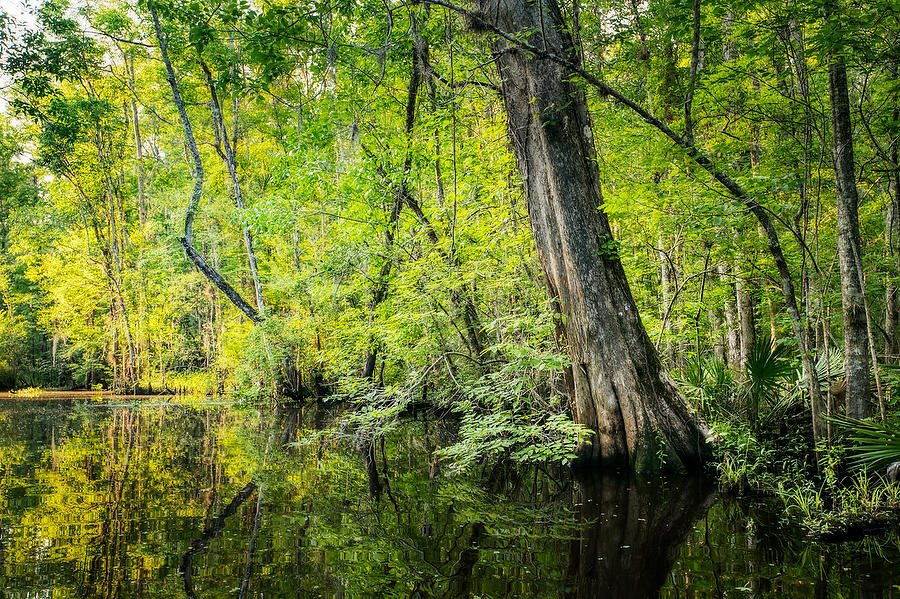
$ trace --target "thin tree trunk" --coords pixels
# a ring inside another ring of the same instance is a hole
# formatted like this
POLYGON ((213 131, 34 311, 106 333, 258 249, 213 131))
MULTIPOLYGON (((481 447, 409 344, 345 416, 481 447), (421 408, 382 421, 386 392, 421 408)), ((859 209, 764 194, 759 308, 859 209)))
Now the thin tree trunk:
MULTIPOLYGON (((891 231, 887 238, 890 255, 894 258, 896 269, 894 276, 900 278, 900 152, 900 143, 894 142, 891 147, 890 154, 891 162, 894 168, 889 186, 891 197, 891 216, 890 225, 891 231)), ((892 334, 888 336, 893 362, 900 362, 900 333, 898 323, 900 319, 900 310, 897 285, 893 284, 891 324, 892 334)), ((900 122, 900 94, 894 94, 894 108, 892 114, 893 123, 900 122)), ((892 75, 896 80, 898 68, 895 63, 892 68, 892 75)))
POLYGON ((142 228, 146 222, 147 214, 147 208, 145 186, 145 176, 143 166, 143 157, 142 142, 139 121, 139 115, 135 95, 135 80, 133 55, 128 57, 128 74, 129 78, 128 82, 131 93, 130 101, 132 114, 133 129, 135 144, 135 168, 138 187, 138 198, 139 220, 142 228))
POLYGON ((260 322, 263 318, 218 272, 207 263, 205 259, 193 246, 193 219, 203 191, 204 172, 202 162, 184 102, 177 84, 173 67, 168 55, 167 46, 156 9, 151 5, 150 10, 162 59, 167 73, 167 80, 172 90, 173 96, 185 133, 186 142, 194 163, 194 188, 185 216, 184 235, 180 241, 189 260, 242 312, 253 322, 260 322))
MULTIPOLYGON (((370 305, 370 326, 374 319, 376 309, 387 296, 387 286, 393 262, 392 254, 395 238, 397 223, 404 204, 405 185, 401 184, 392 188, 393 200, 385 232, 384 249, 385 254, 383 263, 376 281, 370 305)), ((422 65, 419 48, 413 48, 410 81, 407 92, 407 100, 405 116, 405 131, 408 142, 415 122, 416 106, 419 90, 422 80, 422 65)), ((371 336, 363 371, 363 378, 373 379, 377 362, 377 349, 374 336, 371 336)), ((412 157, 408 150, 403 167, 405 176, 410 172, 412 157)))
MULTIPOLYGON (((885 289, 885 315, 884 319, 885 349, 885 362, 896 362, 900 353, 900 345, 898 337, 898 321, 900 321, 900 302, 898 302, 898 287, 896 282, 897 270, 888 278, 885 289)), ((898 175, 895 171, 890 186, 891 200, 885 220, 885 231, 889 255, 892 259, 896 252, 895 245, 900 234, 900 215, 897 208, 900 203, 900 187, 896 179, 898 175)))
POLYGON ((721 328, 721 323, 715 306, 711 302, 708 307, 708 316, 710 329, 710 333, 713 343, 713 354, 715 359, 722 362, 726 360, 725 344, 721 328))
POLYGON ((664 239, 661 233, 658 237, 658 242, 660 258, 660 278, 661 296, 662 300, 661 305, 661 316, 664 320, 663 329, 666 336, 665 357, 669 368, 675 368, 677 359, 675 344, 672 333, 672 317, 670 307, 672 300, 672 294, 671 267, 668 254, 664 250, 664 239))
POLYGON ((738 326, 737 308, 734 290, 734 284, 730 279, 724 263, 719 263, 717 266, 720 282, 725 286, 726 290, 724 305, 724 310, 726 329, 725 333, 727 352, 727 363, 733 368, 737 368, 740 364, 740 340, 738 326))
MULTIPOLYGON (((216 149, 226 166, 232 185, 235 202, 241 211, 245 210, 243 195, 237 171, 236 152, 237 136, 238 132, 237 123, 237 105, 234 106, 234 135, 230 137, 225 122, 213 77, 207 65, 201 60, 201 67, 205 74, 211 97, 211 108, 215 138, 217 142, 216 149)), ((266 308, 263 294, 263 290, 257 262, 253 236, 245 224, 242 228, 242 235, 245 247, 256 300, 256 306, 260 316, 264 318, 266 314, 266 308)))
MULTIPOLYGON (((106 192, 109 202, 110 215, 109 228, 110 235, 109 248, 113 272, 111 275, 115 299, 118 303, 123 318, 124 330, 126 338, 128 357, 128 361, 123 368, 123 380, 128 383, 132 382, 135 369, 135 354, 130 322, 126 305, 122 290, 123 282, 117 230, 118 231, 116 204, 113 191, 109 180, 104 177, 104 182, 107 187, 106 192)), ((101 160, 103 160, 103 153, 98 140, 98 148, 101 160)))
POLYGON ((854 155, 846 68, 843 56, 839 53, 832 53, 829 62, 829 93, 831 101, 831 119, 833 139, 835 181, 837 189, 838 256, 840 269, 845 368, 847 384, 845 409, 848 417, 863 418, 869 415, 869 380, 870 362, 862 268, 862 247, 859 230, 858 215, 858 196, 854 168, 854 155))
MULTIPOLYGON (((754 307, 753 297, 750 291, 747 279, 742 276, 736 278, 735 284, 736 300, 740 332, 740 358, 739 365, 741 370, 746 370, 747 363, 750 352, 756 340, 755 330, 754 307)), ((743 260, 742 256, 739 260, 743 260)))
POLYGON ((767 295, 767 301, 770 330, 770 338, 773 342, 778 339, 777 318, 777 314, 774 301, 772 297, 767 295))

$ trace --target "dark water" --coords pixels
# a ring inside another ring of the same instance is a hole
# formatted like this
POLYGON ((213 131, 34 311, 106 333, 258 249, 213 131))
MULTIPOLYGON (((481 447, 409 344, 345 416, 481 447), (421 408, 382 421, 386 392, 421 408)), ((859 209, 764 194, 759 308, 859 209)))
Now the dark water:
POLYGON ((411 422, 371 452, 376 458, 367 469, 364 454, 347 442, 310 438, 309 431, 328 423, 329 413, 317 407, 288 411, 219 405, 96 403, 96 401, 0 400, 0 598, 122 597, 873 597, 900 596, 900 553, 895 535, 842 544, 816 544, 780 526, 778 510, 718 498, 710 484, 694 479, 638 479, 603 477, 573 482, 537 470, 516 478, 498 470, 467 478, 433 470, 427 455, 447 440, 438 423, 411 422))

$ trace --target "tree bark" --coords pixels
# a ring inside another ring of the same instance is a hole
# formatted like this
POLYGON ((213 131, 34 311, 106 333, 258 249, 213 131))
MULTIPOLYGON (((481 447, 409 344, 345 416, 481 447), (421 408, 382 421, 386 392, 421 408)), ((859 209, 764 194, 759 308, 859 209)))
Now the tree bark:
MULTIPOLYGON (((740 357, 739 366, 741 370, 746 370, 747 363, 750 352, 756 341, 753 298, 750 292, 747 278, 741 277, 736 278, 735 284, 736 300, 739 323, 740 334, 739 339, 740 357)), ((738 259, 743 262, 743 255, 738 259)))
MULTIPOLYGON (((889 189, 891 201, 889 212, 887 243, 889 255, 893 258, 893 263, 896 268, 894 272, 895 277, 900 275, 900 155, 899 144, 895 142, 891 145, 889 162, 893 167, 889 189)), ((900 301, 897 284, 892 281, 888 285, 886 301, 885 328, 887 332, 886 352, 890 357, 886 360, 893 363, 900 361, 900 331, 900 301)), ((900 122, 900 94, 893 94, 894 107, 892 113, 892 122, 900 122)), ((897 64, 893 64, 891 70, 892 75, 896 80, 898 69, 897 64)))
POLYGON ((662 300, 660 308, 661 316, 663 319, 663 327, 666 338, 665 351, 665 358, 670 368, 675 368, 677 360, 675 342, 673 338, 673 327, 672 323, 673 317, 671 313, 670 306, 672 302, 672 269, 669 260, 669 256, 664 250, 664 237, 660 234, 658 238, 660 261, 660 278, 661 296, 662 300))
MULTIPOLYGON (((707 429, 696 414, 691 413, 670 376, 666 373, 639 317, 605 214, 589 116, 583 93, 571 79, 569 71, 553 59, 521 51, 501 36, 491 46, 503 81, 501 89, 516 160, 525 188, 531 225, 550 296, 559 298, 573 373, 571 389, 575 420, 594 432, 593 442, 576 448, 580 463, 596 462, 605 465, 627 465, 636 470, 699 467, 708 456, 707 429)), ((496 4, 489 0, 481 0, 479 7, 483 22, 526 39, 530 45, 577 63, 579 56, 564 26, 561 12, 554 0, 542 4, 516 0, 496 4)))
POLYGON ((132 115, 134 140, 135 142, 135 169, 137 180, 138 190, 138 198, 139 220, 141 227, 145 225, 147 218, 147 207, 145 185, 145 178, 143 166, 143 156, 142 141, 139 122, 139 114, 135 97, 135 79, 133 55, 129 55, 126 60, 128 75, 128 85, 131 92, 130 102, 132 115))
POLYGON ((738 330, 738 324, 737 310, 734 289, 734 285, 729 279, 725 264, 721 263, 716 266, 720 281, 726 288, 726 296, 724 300, 724 310, 726 329, 727 362, 732 368, 736 368, 740 363, 740 342, 738 330))
MULTIPOLYGON (((900 302, 898 302, 898 287, 893 276, 889 277, 885 289, 885 314, 884 323, 885 345, 885 362, 896 363, 900 349, 900 339, 898 339, 898 324, 900 324, 900 302)), ((885 230, 889 256, 895 258, 895 245, 900 237, 900 214, 898 214, 898 205, 900 205, 900 185, 897 180, 899 174, 895 172, 890 183, 891 203, 888 208, 885 220, 885 230)))
POLYGON ((862 269, 862 249, 858 218, 858 196, 854 168, 854 154, 846 68, 843 56, 839 54, 831 54, 829 62, 829 92, 831 103, 831 120, 833 140, 833 154, 836 188, 838 239, 838 254, 840 270, 845 369, 847 384, 845 406, 847 415, 854 418, 865 418, 869 413, 869 378, 870 362, 862 269))

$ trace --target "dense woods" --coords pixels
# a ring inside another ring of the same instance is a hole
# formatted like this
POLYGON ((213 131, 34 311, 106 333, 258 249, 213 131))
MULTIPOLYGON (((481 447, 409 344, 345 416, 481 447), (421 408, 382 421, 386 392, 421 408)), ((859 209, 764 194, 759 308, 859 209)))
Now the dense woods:
MULTIPOLYGON (((235 393, 243 397, 349 398, 358 402, 355 425, 373 440, 410 406, 438 408, 459 422, 458 441, 441 454, 463 469, 481 456, 524 462, 579 459, 642 469, 694 468, 710 459, 712 438, 722 468, 754 442, 762 465, 765 445, 790 437, 805 471, 818 472, 844 425, 873 415, 887 442, 900 383, 900 299, 900 82, 900 6, 887 0, 845 4, 657 0, 622 2, 370 2, 50 2, 5 16, 2 43, 6 106, 0 141, 0 388, 103 388, 117 391, 235 393)), ((730 472, 736 486, 753 484, 753 465, 730 472)))

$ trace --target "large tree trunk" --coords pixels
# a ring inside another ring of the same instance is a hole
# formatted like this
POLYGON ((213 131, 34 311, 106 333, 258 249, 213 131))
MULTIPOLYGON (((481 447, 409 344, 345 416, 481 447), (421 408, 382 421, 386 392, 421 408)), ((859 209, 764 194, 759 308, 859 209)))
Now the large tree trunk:
MULTIPOLYGON (((670 376, 665 371, 639 317, 605 216, 589 116, 583 93, 558 62, 514 49, 502 38, 491 46, 502 77, 502 96, 506 106, 509 132, 519 170, 524 182, 531 225, 549 293, 560 300, 573 376, 569 391, 573 402, 575 420, 595 432, 593 442, 577 448, 580 461, 616 465, 626 464, 637 470, 699 467, 708 455, 707 429, 695 414, 691 413, 670 376)), ((542 4, 516 0, 497 3, 481 0, 479 8, 486 21, 499 29, 527 39, 530 44, 577 63, 578 56, 554 0, 542 4)))
POLYGON ((865 302, 862 274, 862 253, 858 219, 858 194, 855 180, 853 143, 846 69, 843 57, 839 55, 830 56, 829 67, 829 88, 831 107, 835 177, 837 192, 838 255, 840 268, 845 368, 847 384, 846 399, 846 415, 856 418, 865 418, 869 412, 869 368, 870 363, 865 302))

